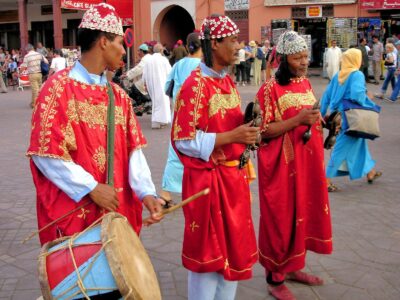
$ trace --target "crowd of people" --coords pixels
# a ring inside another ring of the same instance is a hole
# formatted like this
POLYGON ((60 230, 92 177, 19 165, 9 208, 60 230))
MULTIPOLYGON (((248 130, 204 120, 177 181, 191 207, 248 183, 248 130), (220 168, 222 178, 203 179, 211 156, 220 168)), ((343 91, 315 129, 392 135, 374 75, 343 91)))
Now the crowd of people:
MULTIPOLYGON (((102 3, 87 10, 77 31, 81 57, 65 72, 60 72, 66 65, 56 49, 50 69, 49 79, 32 99, 33 110, 31 139, 27 154, 31 159, 31 169, 37 193, 37 210, 41 244, 84 230, 107 211, 116 211, 125 216, 139 235, 142 224, 142 206, 146 207, 151 215, 149 225, 161 221, 160 211, 172 201, 171 193, 180 193, 184 199, 208 187, 211 192, 183 207, 185 222, 181 262, 188 271, 188 296, 190 300, 234 300, 238 281, 252 278, 252 267, 258 260, 265 269, 265 278, 269 293, 276 299, 287 300, 296 299, 285 283, 290 280, 309 285, 323 285, 323 278, 304 272, 307 250, 326 255, 332 252, 331 216, 328 193, 338 189, 330 180, 338 176, 349 176, 351 180, 365 177, 370 184, 381 175, 370 155, 366 139, 346 135, 347 125, 342 100, 349 99, 363 107, 376 107, 367 91, 363 68, 363 50, 351 49, 342 54, 333 42, 328 55, 328 73, 330 81, 319 106, 308 78, 309 50, 305 39, 292 30, 283 33, 274 47, 268 40, 262 45, 252 41, 247 45, 238 40, 238 26, 226 16, 213 15, 205 19, 199 32, 189 34, 185 42, 179 40, 171 53, 159 43, 144 43, 138 48, 140 60, 130 71, 114 73, 114 80, 121 85, 110 82, 105 70, 120 70, 124 54, 122 22, 112 6, 102 3), (134 110, 130 97, 136 106, 151 103, 151 128, 160 130, 171 124, 168 158, 163 177, 161 195, 157 195, 148 165, 142 149, 147 143, 135 114, 140 115, 144 111, 134 110), (261 215, 258 242, 252 222, 250 184, 255 174, 251 160, 243 156, 249 148, 258 149, 259 202, 261 215), (329 112, 342 113, 342 126, 336 129, 336 142, 326 171, 324 165, 323 130, 324 118, 329 112), (253 105, 254 120, 245 123, 239 93, 236 86, 249 84, 251 71, 258 90, 253 105), (85 209, 70 213, 87 202, 85 209), (115 109, 115 119, 107 114, 115 109), (55 226, 46 226, 56 220, 55 226)), ((24 60, 31 78, 41 84, 40 62, 49 57, 40 45, 35 49, 29 44, 24 60)), ((386 44, 388 61, 396 60, 390 53, 390 48, 386 44)))

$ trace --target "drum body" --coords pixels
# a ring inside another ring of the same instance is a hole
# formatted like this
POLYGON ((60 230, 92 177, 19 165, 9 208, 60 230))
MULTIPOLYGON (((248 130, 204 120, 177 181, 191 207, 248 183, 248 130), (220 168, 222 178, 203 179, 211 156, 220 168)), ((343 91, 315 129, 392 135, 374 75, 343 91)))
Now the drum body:
POLYGON ((101 221, 80 233, 45 244, 39 257, 39 273, 40 283, 44 299, 77 299, 104 294, 119 290, 124 299, 156 299, 162 299, 157 279, 150 260, 137 235, 124 217, 116 213, 109 213, 103 217, 101 221))

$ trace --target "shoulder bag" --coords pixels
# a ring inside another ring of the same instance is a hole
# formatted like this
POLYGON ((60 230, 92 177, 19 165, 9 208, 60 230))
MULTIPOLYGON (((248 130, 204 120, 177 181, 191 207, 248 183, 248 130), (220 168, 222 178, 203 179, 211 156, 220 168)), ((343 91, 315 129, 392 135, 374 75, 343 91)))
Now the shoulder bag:
POLYGON ((379 115, 381 108, 380 106, 376 105, 373 107, 364 107, 353 101, 348 99, 343 99, 343 106, 344 114, 348 124, 348 128, 345 132, 345 134, 353 137, 369 139, 373 140, 380 136, 379 121, 379 115))

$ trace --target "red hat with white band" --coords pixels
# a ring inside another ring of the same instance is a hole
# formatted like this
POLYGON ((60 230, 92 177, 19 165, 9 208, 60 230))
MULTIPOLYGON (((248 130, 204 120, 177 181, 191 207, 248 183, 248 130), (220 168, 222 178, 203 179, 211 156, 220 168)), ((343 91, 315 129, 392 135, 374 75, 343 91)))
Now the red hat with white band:
POLYGON ((78 28, 84 28, 94 30, 111 33, 122 36, 124 35, 121 18, 118 15, 114 7, 108 4, 104 3, 99 3, 101 4, 94 5, 88 10, 86 11, 78 28))
POLYGON ((200 39, 205 39, 205 31, 208 26, 210 33, 210 39, 216 39, 223 38, 238 34, 240 30, 237 26, 229 17, 225 16, 211 16, 206 18, 203 22, 201 26, 200 33, 200 39))

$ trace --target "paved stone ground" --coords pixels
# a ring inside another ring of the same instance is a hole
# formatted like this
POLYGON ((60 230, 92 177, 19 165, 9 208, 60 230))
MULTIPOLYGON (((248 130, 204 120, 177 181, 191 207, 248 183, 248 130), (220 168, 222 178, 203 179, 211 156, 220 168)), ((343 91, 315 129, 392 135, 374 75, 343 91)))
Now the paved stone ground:
MULTIPOLYGON (((288 284, 298 299, 332 299, 356 300, 383 299, 391 300, 400 299, 400 188, 398 171, 400 159, 400 103, 386 103, 378 101, 382 106, 381 123, 382 137, 370 145, 372 154, 376 160, 378 169, 384 171, 384 176, 371 186, 363 180, 351 182, 346 178, 335 180, 342 190, 330 195, 334 235, 334 253, 329 256, 317 255, 310 253, 307 260, 307 269, 324 278, 327 283, 321 287, 308 287, 297 284, 288 284)), ((39 244, 36 237, 25 244, 20 243, 29 233, 36 229, 35 202, 35 195, 28 162, 24 155, 28 143, 31 111, 28 107, 30 95, 30 91, 19 92, 10 90, 9 94, 0 94, 0 128, 1 136, 0 159, 1 163, 0 176, 0 299, 36 299, 40 294, 36 267, 39 244)), ((181 265, 180 254, 183 230, 183 217, 180 211, 166 217, 162 223, 142 230, 142 242, 148 250, 158 276, 164 300, 186 299, 187 290, 186 271, 181 265)), ((167 129, 159 130, 150 130, 150 116, 145 116, 139 119, 150 146, 145 151, 156 185, 160 188, 161 178, 166 158, 169 133, 167 129)), ((263 269, 257 264, 254 269, 254 278, 240 283, 236 299, 250 299, 254 300, 273 299, 267 295, 263 269)), ((311 79, 317 96, 321 95, 327 83, 325 79, 313 75, 311 79)), ((239 87, 244 102, 250 101, 258 89, 254 86, 239 87)), ((257 200, 253 204, 254 221, 257 231, 259 216, 257 200)), ((254 199, 258 199, 257 186, 253 183, 252 188, 254 199)), ((376 92, 379 88, 370 84, 371 91, 376 92)))

